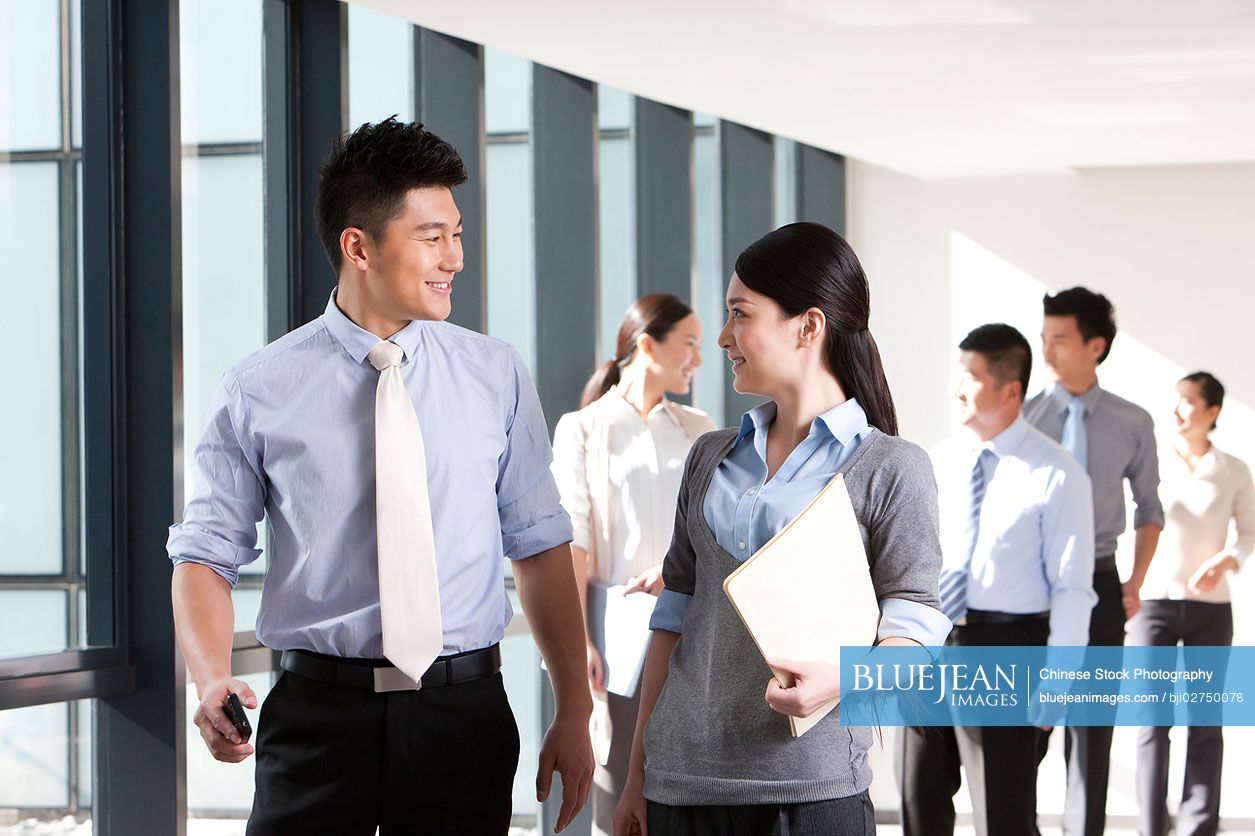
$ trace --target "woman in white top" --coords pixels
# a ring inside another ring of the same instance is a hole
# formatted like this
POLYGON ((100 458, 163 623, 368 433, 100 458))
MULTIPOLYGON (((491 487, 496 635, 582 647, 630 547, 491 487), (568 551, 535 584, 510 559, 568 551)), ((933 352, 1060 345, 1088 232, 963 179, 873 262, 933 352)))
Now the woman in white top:
MULTIPOLYGON (((1167 522, 1141 591, 1141 609, 1130 625, 1130 644, 1150 646, 1231 645, 1234 627, 1227 574, 1236 571, 1255 545, 1255 491, 1247 464, 1213 446, 1208 438, 1221 410, 1225 388, 1208 372, 1195 372, 1177 382, 1175 455, 1163 455, 1161 494, 1167 522), (1229 540, 1231 520, 1236 525, 1236 540, 1229 540)), ((1190 726, 1188 736, 1184 789, 1175 829, 1176 836, 1198 836, 1217 833, 1223 744, 1221 727, 1190 726)), ((1164 836, 1169 826, 1166 798, 1168 788, 1169 726, 1142 727, 1139 737, 1138 779, 1140 836, 1164 836)))
MULTIPOLYGON (((585 387, 580 411, 563 415, 555 430, 553 472, 574 529, 573 552, 576 575, 586 615, 589 590, 615 595, 648 594, 656 597, 662 588, 661 563, 671 540, 679 488, 686 456, 695 439, 716 426, 704 412, 667 400, 667 393, 688 394, 693 374, 700 364, 701 327, 696 316, 684 302, 668 293, 643 296, 628 309, 619 329, 615 356, 596 370, 585 387)), ((629 696, 606 691, 603 659, 590 639, 588 649, 589 680, 595 696, 594 729, 599 762, 593 789, 594 833, 611 834, 613 813, 626 778, 638 703, 634 688, 629 696)), ((648 642, 650 606, 640 607, 640 648, 648 642)), ((603 635, 605 624, 590 624, 590 632, 603 635)), ((615 659, 612 663, 629 666, 638 660, 615 659)), ((604 611, 594 607, 593 618, 604 618, 604 611)))

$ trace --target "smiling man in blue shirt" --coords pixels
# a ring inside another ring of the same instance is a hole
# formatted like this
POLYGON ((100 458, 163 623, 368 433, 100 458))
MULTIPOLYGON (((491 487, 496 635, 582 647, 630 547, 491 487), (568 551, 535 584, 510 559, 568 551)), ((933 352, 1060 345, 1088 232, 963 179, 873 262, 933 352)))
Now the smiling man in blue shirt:
POLYGON ((585 678, 584 636, 568 543, 572 530, 548 467, 552 455, 538 397, 519 354, 506 343, 447 323, 454 276, 462 268, 461 219, 450 190, 467 179, 456 150, 420 126, 390 119, 339 138, 322 167, 317 207, 318 228, 339 280, 323 315, 232 366, 223 377, 196 453, 197 479, 183 522, 172 527, 168 543, 178 637, 200 700, 193 718, 214 758, 237 763, 252 753, 220 708, 230 692, 256 708, 252 689, 231 675, 232 589, 242 565, 257 559, 256 524, 266 514, 273 534, 257 629, 259 640, 282 653, 283 672, 263 708, 257 739, 256 793, 248 834, 406 832, 504 835, 508 830, 520 739, 501 681, 499 644, 512 613, 501 575, 502 556, 510 558, 522 604, 553 681, 558 714, 543 744, 537 778, 538 798, 547 795, 554 770, 563 778, 562 828, 587 799, 593 766, 587 726, 592 704, 585 678), (389 517, 383 497, 387 460, 376 466, 376 443, 385 448, 381 374, 398 370, 417 422, 430 517, 424 536, 401 541, 401 579, 421 559, 434 566, 439 591, 424 590, 429 611, 381 610, 380 572, 386 568, 384 522, 399 517, 402 530, 417 517, 412 503, 389 517), (394 648, 409 639, 411 621, 416 632, 429 624, 433 650, 412 674, 388 654, 385 624, 394 648))

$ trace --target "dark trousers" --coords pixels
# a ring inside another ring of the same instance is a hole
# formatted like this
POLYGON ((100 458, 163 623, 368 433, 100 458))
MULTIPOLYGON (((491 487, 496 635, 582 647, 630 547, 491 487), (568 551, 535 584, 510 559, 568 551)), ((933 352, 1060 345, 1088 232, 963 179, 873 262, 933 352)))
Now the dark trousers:
POLYGON ((257 736, 256 789, 247 836, 317 836, 374 836, 377 826, 382 834, 457 834, 461 836, 503 836, 509 831, 512 803, 512 787, 519 754, 519 733, 499 674, 448 687, 377 694, 370 690, 321 682, 283 672, 262 707, 257 736))
MULTIPOLYGON (((1066 788, 1062 825, 1063 836, 1104 836, 1111 746, 1113 731, 1111 726, 1069 726, 1063 729, 1066 772, 1066 788)), ((1123 646, 1126 620, 1122 599, 1122 584, 1113 562, 1103 560, 1103 565, 1095 569, 1093 584, 1099 600, 1092 610, 1089 637, 1089 646, 1123 646)), ((1113 680, 1104 684, 1098 683, 1088 690, 1097 693, 1119 690, 1119 683, 1113 680)), ((1049 737, 1048 733, 1040 736, 1039 760, 1047 753, 1049 737)), ((1109 709, 1114 714, 1115 705, 1109 709)))
MULTIPOLYGON (((1130 624, 1130 644, 1145 646, 1221 646, 1231 644, 1234 633, 1231 604, 1168 600, 1142 601, 1140 612, 1130 624)), ((1218 832, 1223 749, 1222 727, 1216 726, 1189 726, 1183 793, 1174 831, 1177 836, 1212 836, 1218 832)), ((1169 761, 1169 725, 1143 727, 1139 732, 1137 776, 1140 836, 1165 836, 1169 827, 1167 804, 1169 761)))
MULTIPOLYGON (((974 824, 978 836, 1030 836, 1036 832, 1037 747, 1041 732, 1033 727, 907 727, 900 730, 895 764, 901 796, 903 836, 952 836, 956 822, 953 797, 960 787, 960 766, 964 766, 972 800, 974 824)), ((955 645, 1005 646, 1010 645, 1040 646, 1046 644, 1050 623, 1042 620, 1001 623, 974 623, 954 628, 946 644, 955 645)))
POLYGON ((676 806, 647 802, 647 825, 650 836, 874 836, 876 831, 873 808, 868 791, 853 796, 805 804, 676 806))

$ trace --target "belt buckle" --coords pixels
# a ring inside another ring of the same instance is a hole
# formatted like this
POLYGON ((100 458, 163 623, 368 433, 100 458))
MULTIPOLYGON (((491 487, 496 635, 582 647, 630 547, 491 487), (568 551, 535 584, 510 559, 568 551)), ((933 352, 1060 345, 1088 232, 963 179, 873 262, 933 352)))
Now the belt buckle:
POLYGON ((421 690, 421 683, 416 681, 394 666, 373 668, 374 680, 374 693, 380 693, 413 690, 421 690))

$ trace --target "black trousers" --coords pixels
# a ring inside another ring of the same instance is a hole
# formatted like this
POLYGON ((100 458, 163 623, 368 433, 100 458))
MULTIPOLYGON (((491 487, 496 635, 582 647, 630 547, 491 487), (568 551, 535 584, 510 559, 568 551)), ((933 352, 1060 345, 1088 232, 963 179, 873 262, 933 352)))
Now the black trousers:
POLYGON ((505 836, 510 824, 513 780, 519 756, 519 735, 500 674, 448 687, 378 694, 366 689, 326 683, 283 672, 263 705, 256 740, 256 785, 253 808, 247 827, 247 836, 363 836, 403 834, 456 834, 460 836, 505 836))
MULTIPOLYGON (((960 766, 964 766, 972 800, 974 825, 978 836, 1031 836, 1036 833, 1036 807, 1037 749, 1041 732, 1033 727, 905 727, 899 731, 895 765, 901 796, 903 836, 953 836, 955 824, 953 798, 961 783, 960 766)), ((954 628, 946 644, 953 645, 1004 646, 1012 645, 1039 646, 1046 644, 1050 623, 1042 620, 1001 623, 974 623, 954 628)))
MULTIPOLYGON (((1130 644, 1145 646, 1220 646, 1232 644, 1233 620, 1231 604, 1172 600, 1142 601, 1140 612, 1130 624, 1130 644)), ((1183 792, 1175 824, 1176 836, 1213 836, 1218 832, 1223 750, 1223 735, 1221 726, 1189 726, 1183 792)), ((1166 836, 1170 822, 1166 801, 1168 786, 1170 725, 1146 726, 1139 730, 1137 775, 1140 836, 1166 836)))
MULTIPOLYGON (((1063 836, 1104 836, 1111 746, 1113 731, 1112 726, 1069 726, 1064 729, 1064 754, 1066 765, 1066 790, 1062 823, 1063 836)), ((1114 564, 1095 569, 1093 585, 1099 600, 1091 611, 1089 646, 1123 646, 1126 620, 1122 599, 1122 585, 1114 564)), ((1045 756, 1049 735, 1041 735, 1040 758, 1045 756)), ((1119 683, 1113 680, 1106 683, 1106 690, 1119 691, 1119 683)), ((1102 688, 1097 682, 1092 692, 1101 692, 1102 688)), ((1113 704, 1109 709, 1113 714, 1116 708, 1113 704)))
POLYGON ((876 831, 873 806, 868 791, 853 796, 805 804, 676 806, 647 802, 647 825, 650 836, 874 836, 876 831))

